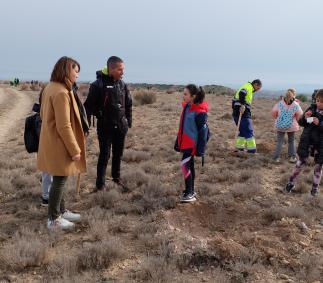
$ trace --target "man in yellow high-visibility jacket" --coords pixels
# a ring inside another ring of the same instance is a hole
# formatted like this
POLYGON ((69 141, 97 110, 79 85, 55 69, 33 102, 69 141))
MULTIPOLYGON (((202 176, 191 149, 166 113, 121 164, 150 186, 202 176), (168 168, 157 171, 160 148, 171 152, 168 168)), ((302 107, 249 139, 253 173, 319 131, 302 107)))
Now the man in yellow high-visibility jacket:
POLYGON ((239 133, 235 145, 236 149, 243 151, 247 148, 247 152, 252 153, 256 153, 256 144, 254 136, 251 118, 251 106, 253 98, 253 94, 257 91, 261 89, 262 85, 261 81, 258 79, 247 83, 242 86, 236 93, 232 101, 232 106, 233 112, 232 116, 237 126, 238 124, 240 114, 242 115, 239 129, 239 133))

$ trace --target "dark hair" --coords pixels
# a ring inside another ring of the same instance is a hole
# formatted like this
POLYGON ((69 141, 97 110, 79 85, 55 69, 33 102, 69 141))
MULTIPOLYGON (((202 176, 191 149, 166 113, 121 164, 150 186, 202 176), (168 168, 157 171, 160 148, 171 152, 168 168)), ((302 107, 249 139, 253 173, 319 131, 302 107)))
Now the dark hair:
POLYGON ((191 96, 195 96, 194 100, 193 101, 194 104, 199 104, 203 102, 205 97, 205 93, 202 87, 197 87, 197 86, 193 84, 190 84, 185 87, 190 92, 191 96))
POLYGON ((252 81, 252 85, 256 85, 254 84, 261 86, 262 86, 262 84, 261 80, 257 79, 256 79, 252 81))
POLYGON ((118 63, 123 63, 123 60, 120 58, 116 56, 112 56, 108 58, 107 62, 107 66, 108 68, 110 67, 114 68, 118 63))
POLYGON ((316 99, 320 99, 318 100, 323 101, 323 89, 319 89, 316 93, 316 99))
POLYGON ((56 63, 53 69, 50 80, 52 82, 58 82, 64 84, 68 87, 70 87, 67 80, 69 80, 71 76, 71 70, 77 66, 78 66, 80 72, 80 64, 75 60, 71 58, 64 56, 59 59, 56 63))

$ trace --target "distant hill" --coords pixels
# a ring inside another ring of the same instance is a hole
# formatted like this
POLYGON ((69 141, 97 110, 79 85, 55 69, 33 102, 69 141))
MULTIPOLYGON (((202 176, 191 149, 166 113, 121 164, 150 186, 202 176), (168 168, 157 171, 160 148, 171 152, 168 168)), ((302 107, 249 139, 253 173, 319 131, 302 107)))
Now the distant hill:
MULTIPOLYGON (((156 89, 162 91, 166 91, 170 92, 181 91, 184 89, 185 85, 181 85, 163 84, 156 84, 136 83, 130 83, 129 86, 134 89, 142 88, 151 89, 156 89)), ((231 88, 223 86, 217 85, 204 85, 203 87, 206 93, 212 94, 223 95, 233 95, 235 91, 231 88)))

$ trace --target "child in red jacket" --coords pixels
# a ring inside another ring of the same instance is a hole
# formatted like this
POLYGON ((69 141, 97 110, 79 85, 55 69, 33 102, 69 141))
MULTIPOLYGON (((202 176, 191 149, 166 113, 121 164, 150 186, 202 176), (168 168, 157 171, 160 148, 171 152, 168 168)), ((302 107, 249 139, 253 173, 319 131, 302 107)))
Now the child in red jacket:
POLYGON ((181 164, 181 168, 185 179, 185 189, 183 192, 181 200, 183 202, 191 202, 196 201, 196 195, 194 189, 195 170, 194 167, 194 156, 204 156, 209 135, 209 130, 207 124, 208 103, 204 101, 205 93, 201 87, 198 88, 196 85, 190 84, 185 87, 183 95, 183 110, 181 116, 179 129, 174 149, 179 152, 183 153, 181 164))

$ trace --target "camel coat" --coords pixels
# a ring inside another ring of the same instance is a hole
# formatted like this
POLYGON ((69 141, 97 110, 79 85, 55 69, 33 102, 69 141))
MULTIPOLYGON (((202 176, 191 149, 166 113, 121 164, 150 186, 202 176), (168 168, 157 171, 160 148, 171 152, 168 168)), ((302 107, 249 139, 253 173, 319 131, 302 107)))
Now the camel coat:
POLYGON ((42 95, 42 100, 40 113, 42 122, 37 161, 37 165, 39 170, 47 172, 53 176, 68 176, 78 174, 86 171, 85 146, 85 141, 78 107, 72 92, 67 89, 63 84, 55 82, 50 82, 46 87, 42 95), (72 157, 78 154, 82 154, 80 161, 72 161, 72 157))

